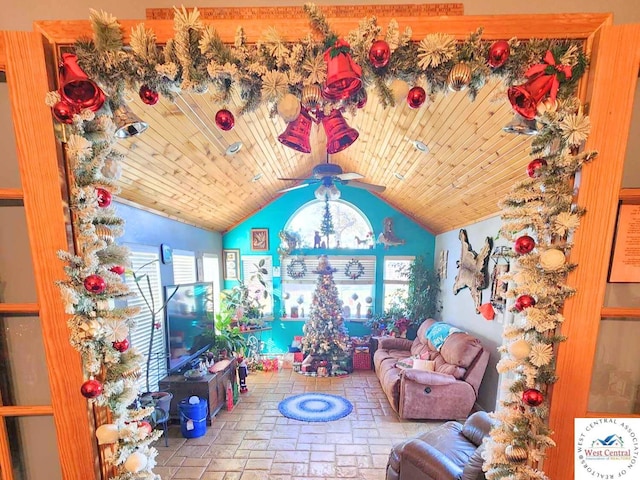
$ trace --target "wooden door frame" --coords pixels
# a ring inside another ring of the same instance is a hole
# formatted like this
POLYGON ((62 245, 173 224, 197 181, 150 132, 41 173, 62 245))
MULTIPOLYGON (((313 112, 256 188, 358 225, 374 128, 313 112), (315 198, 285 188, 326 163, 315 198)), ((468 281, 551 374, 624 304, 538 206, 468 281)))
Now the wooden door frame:
MULTIPOLYGON (((602 199, 590 185, 598 179, 600 170, 619 169, 616 174, 621 175, 621 162, 608 159, 615 154, 614 148, 624 138, 626 144, 626 131, 619 122, 613 132, 607 132, 606 125, 611 123, 610 104, 602 92, 613 87, 608 77, 601 86, 593 88, 593 104, 591 112, 593 128, 588 147, 601 151, 601 158, 585 170, 579 202, 590 211, 577 237, 572 259, 581 264, 577 271, 570 279, 570 284, 576 287, 579 293, 566 310, 566 331, 570 339, 560 350, 558 366, 561 379, 555 390, 555 398, 563 398, 566 390, 573 389, 574 377, 567 358, 577 351, 593 355, 593 350, 588 347, 579 328, 582 310, 576 308, 589 296, 591 265, 596 256, 587 251, 597 242, 600 248, 604 248, 610 240, 609 235, 598 235, 596 239, 589 238, 590 233, 608 230, 613 221, 613 216, 608 217, 596 208, 602 199)), ((617 45, 601 32, 612 27, 611 14, 551 14, 543 15, 466 16, 458 17, 427 17, 421 18, 395 17, 400 26, 411 25, 414 39, 419 39, 432 32, 446 32, 462 40, 482 25, 484 39, 523 38, 561 38, 584 39, 588 53, 606 52, 600 58, 595 54, 594 68, 589 77, 600 83, 607 63, 603 60, 608 54, 608 49, 623 49, 628 45, 623 42, 617 45)), ((242 24, 249 42, 255 42, 269 25, 284 33, 285 40, 299 39, 309 31, 308 21, 302 14, 300 18, 276 19, 254 19, 203 21, 214 25, 223 41, 233 43, 237 25, 242 24)), ((31 91, 33 102, 16 96, 16 102, 34 103, 30 109, 19 109, 16 113, 15 123, 21 128, 31 128, 31 132, 46 131, 43 148, 36 156, 35 150, 24 153, 25 161, 32 160, 35 166, 43 151, 53 158, 56 153, 55 139, 51 133, 51 118, 43 102, 43 80, 39 80, 39 88, 31 91), (31 116, 38 107, 36 102, 41 102, 37 116, 39 128, 34 128, 31 116)), ((567 433, 568 425, 567 416, 580 416, 586 401, 578 401, 567 410, 568 404, 577 400, 575 393, 570 401, 555 401, 552 405, 552 423, 558 432, 560 448, 552 450, 548 466, 554 471, 568 471, 573 468, 573 455, 567 453, 573 429, 571 421, 571 434, 567 433)), ((36 30, 42 35, 47 51, 58 52, 60 47, 72 44, 78 38, 92 36, 89 21, 44 21, 35 23, 36 30)), ((162 44, 174 34, 172 20, 145 20, 145 25, 156 33, 158 43, 162 44)), ((356 26, 359 18, 327 18, 338 33, 345 33, 356 26)), ((121 20, 126 43, 132 28, 143 20, 121 20)), ((38 67, 42 76, 46 70, 43 55, 41 51, 32 63, 41 63, 38 67)), ((55 263, 53 248, 41 261, 55 263)), ((587 94, 587 82, 582 82, 580 97, 584 99, 587 94)), ((616 65, 616 76, 626 77, 628 72, 623 71, 616 65)), ((50 281, 48 287, 49 296, 58 294, 50 281)), ((79 459, 76 451, 72 457, 79 463, 90 461, 85 457, 79 459)), ((385 16, 377 19, 383 25, 393 18, 385 16)), ((619 193, 609 184, 611 199, 619 193)), ((77 374, 69 391, 77 388, 77 374)), ((62 231, 64 224, 61 218, 56 228, 62 231)), ((551 478, 572 478, 555 474, 551 478)), ((588 390, 576 390, 587 395, 588 390)), ((84 478, 78 475, 65 478, 84 478)), ((24 172, 29 176, 38 172, 24 172)), ((47 182, 54 182, 51 176, 47 182)))

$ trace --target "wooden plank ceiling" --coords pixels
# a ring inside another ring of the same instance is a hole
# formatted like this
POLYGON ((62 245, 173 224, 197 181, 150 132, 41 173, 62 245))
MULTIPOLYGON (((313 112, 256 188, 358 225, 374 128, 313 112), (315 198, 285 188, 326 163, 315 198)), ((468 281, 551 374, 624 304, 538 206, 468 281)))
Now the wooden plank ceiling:
MULTIPOLYGON (((497 203, 522 176, 528 162, 530 137, 506 133, 501 129, 514 117, 501 82, 485 85, 473 103, 463 91, 437 96, 430 105, 414 110, 404 104, 384 109, 371 91, 366 106, 353 117, 345 115, 348 124, 359 131, 360 137, 353 145, 328 159, 346 171, 364 174, 362 181, 386 186, 381 198, 436 234, 463 226, 498 213, 497 203), (429 147, 429 153, 423 153, 415 148, 413 141, 421 141, 429 147)), ((164 98, 155 106, 146 106, 132 93, 131 109, 149 124, 149 129, 141 135, 122 141, 119 148, 126 154, 120 197, 171 217, 212 230, 224 232, 276 198, 278 190, 293 186, 294 182, 280 181, 279 177, 305 178, 310 176, 313 166, 326 160, 326 139, 322 126, 314 126, 311 134, 312 154, 302 154, 279 143, 276 137, 286 129, 286 123, 278 117, 270 117, 266 108, 236 118, 235 128, 225 133, 215 126, 214 115, 220 107, 206 94, 180 94, 174 104, 164 98), (234 155, 226 154, 227 147, 236 142, 242 142, 242 149, 234 155)), ((314 187, 308 187, 309 199, 313 198, 314 187)))

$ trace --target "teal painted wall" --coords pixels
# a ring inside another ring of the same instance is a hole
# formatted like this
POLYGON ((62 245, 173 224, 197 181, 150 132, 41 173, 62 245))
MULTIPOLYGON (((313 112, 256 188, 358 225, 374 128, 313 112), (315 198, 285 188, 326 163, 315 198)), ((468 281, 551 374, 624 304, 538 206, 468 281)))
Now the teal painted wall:
MULTIPOLYGON (((303 255, 318 255, 322 254, 351 256, 356 255, 375 255, 377 266, 374 311, 378 312, 382 310, 383 293, 382 263, 385 256, 411 256, 424 255, 433 262, 435 247, 435 236, 421 226, 368 191, 340 185, 341 200, 351 203, 367 217, 373 228, 375 239, 382 230, 384 218, 392 217, 396 236, 405 240, 405 244, 386 249, 379 243, 372 249, 302 249, 294 251, 303 255)), ((271 254, 274 267, 281 264, 277 251, 280 241, 278 235, 289 219, 300 207, 314 199, 314 187, 309 187, 286 193, 260 210, 243 222, 222 236, 223 249, 239 249, 242 255, 271 254), (267 228, 269 232, 269 250, 265 252, 256 252, 250 250, 250 232, 252 228, 267 228)), ((272 324, 273 329, 263 333, 262 341, 272 338, 275 348, 284 352, 294 336, 302 334, 303 321, 281 321, 277 315, 272 324)), ((354 336, 362 336, 371 332, 359 322, 345 322, 350 334, 354 336)), ((279 291, 281 286, 280 277, 274 277, 274 290, 279 291)), ((233 281, 225 281, 224 288, 231 288, 237 283, 233 281)), ((281 309, 276 296, 274 308, 278 315, 281 309)), ((308 219, 320 226, 321 218, 308 219)))

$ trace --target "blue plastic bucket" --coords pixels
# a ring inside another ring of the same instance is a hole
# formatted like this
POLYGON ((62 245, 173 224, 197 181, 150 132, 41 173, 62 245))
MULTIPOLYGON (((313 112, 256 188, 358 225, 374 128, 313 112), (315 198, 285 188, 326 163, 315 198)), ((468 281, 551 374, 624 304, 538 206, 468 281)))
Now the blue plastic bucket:
POLYGON ((205 435, 206 431, 207 407, 207 403, 206 399, 200 398, 199 403, 193 404, 189 404, 189 398, 182 399, 178 405, 179 409, 181 426, 181 432, 184 438, 197 438, 205 435))

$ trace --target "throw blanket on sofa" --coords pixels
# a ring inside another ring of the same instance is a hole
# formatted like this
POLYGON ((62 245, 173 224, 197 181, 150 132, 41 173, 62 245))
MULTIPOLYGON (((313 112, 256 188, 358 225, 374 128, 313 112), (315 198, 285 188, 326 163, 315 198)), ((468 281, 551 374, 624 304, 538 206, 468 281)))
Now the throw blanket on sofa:
POLYGON ((455 327, 444 322, 437 322, 427 329, 425 336, 431 343, 435 349, 439 351, 447 338, 454 333, 465 333, 456 327, 455 327))

